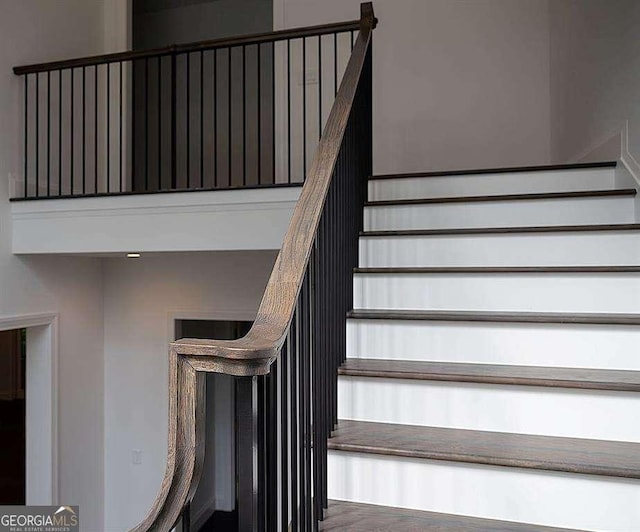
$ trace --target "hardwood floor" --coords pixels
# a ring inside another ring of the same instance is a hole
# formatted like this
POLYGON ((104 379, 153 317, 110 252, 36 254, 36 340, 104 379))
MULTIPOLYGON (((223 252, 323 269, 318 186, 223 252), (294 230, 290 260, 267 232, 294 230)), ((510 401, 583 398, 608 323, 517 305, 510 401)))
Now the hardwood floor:
POLYGON ((526 524, 430 512, 424 512, 411 510, 338 501, 330 501, 325 520, 320 525, 320 530, 324 532, 336 531, 345 532, 394 532, 400 530, 414 532, 456 531, 473 532, 547 532, 567 530, 563 529, 526 524))

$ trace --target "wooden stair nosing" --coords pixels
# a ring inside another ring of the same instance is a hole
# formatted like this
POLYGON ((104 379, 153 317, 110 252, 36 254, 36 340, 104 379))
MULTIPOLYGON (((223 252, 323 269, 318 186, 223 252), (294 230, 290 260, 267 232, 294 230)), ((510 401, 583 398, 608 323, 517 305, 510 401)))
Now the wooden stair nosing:
POLYGON ((463 311, 398 310, 378 309, 374 310, 362 309, 354 309, 347 314, 347 318, 360 320, 367 319, 417 321, 452 321, 485 322, 532 323, 611 325, 635 326, 640 325, 640 314, 628 314, 616 313, 610 314, 588 313, 546 313, 524 312, 463 311))
POLYGON ((637 193, 636 189, 630 188, 628 189, 586 190, 582 191, 539 193, 532 193, 497 195, 459 196, 410 199, 381 200, 367 201, 364 207, 406 206, 417 205, 462 203, 494 202, 517 201, 530 201, 549 200, 593 198, 627 196, 635 196, 637 193))
POLYGON ((408 425, 345 420, 341 420, 328 443, 329 450, 402 457, 407 458, 469 463, 491 466, 499 466, 634 479, 640 479, 640 443, 570 438, 562 437, 408 425))
POLYGON ((615 265, 611 266, 511 266, 497 267, 493 266, 449 267, 360 267, 354 268, 353 273, 365 275, 374 274, 524 274, 539 273, 570 274, 575 273, 579 274, 586 273, 640 273, 640 265, 615 265))
POLYGON ((572 225, 531 226, 497 227, 442 228, 438 229, 383 230, 373 231, 361 231, 359 236, 364 238, 379 237, 435 236, 489 234, 542 233, 581 232, 604 232, 627 231, 635 231, 640 230, 640 223, 625 223, 621 224, 594 224, 572 225))
POLYGON ((323 532, 369 532, 374 530, 378 532, 400 532, 404 531, 441 532, 445 530, 473 532, 572 532, 567 529, 558 528, 532 524, 440 513, 341 501, 330 500, 324 519, 319 525, 319 530, 323 532))
POLYGON ((618 165, 616 161, 606 161, 602 162, 566 164, 510 167, 479 169, 471 169, 440 171, 421 172, 394 174, 383 174, 373 175, 368 178, 371 180, 396 179, 401 178, 446 177, 492 174, 515 173, 543 172, 572 170, 582 170, 606 168, 614 168, 618 165))
POLYGON ((514 385, 615 391, 640 392, 640 371, 628 370, 614 370, 583 368, 549 367, 490 364, 438 362, 348 358, 339 369, 339 375, 355 377, 383 378, 434 381, 457 382, 487 384, 514 385))

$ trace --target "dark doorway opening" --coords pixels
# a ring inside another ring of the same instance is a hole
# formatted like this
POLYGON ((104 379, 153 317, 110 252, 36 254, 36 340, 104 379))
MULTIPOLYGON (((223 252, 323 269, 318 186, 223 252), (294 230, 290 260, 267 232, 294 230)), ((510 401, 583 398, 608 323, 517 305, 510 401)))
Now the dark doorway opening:
POLYGON ((26 467, 25 463, 26 445, 25 375, 26 371, 26 328, 0 332, 0 505, 24 505, 26 501, 26 467))
MULTIPOLYGON (((191 506, 184 511, 182 522, 182 532, 237 532, 238 526, 235 499, 236 468, 235 445, 237 426, 235 415, 235 379, 229 375, 208 374, 206 381, 206 439, 205 458, 202 475, 191 506)), ((176 338, 213 338, 223 340, 232 340, 243 337, 251 329, 252 321, 225 320, 176 320, 175 333, 176 338)))
MULTIPOLYGON (((132 190, 139 192, 184 189, 218 189, 275 183, 275 150, 274 117, 275 85, 273 57, 276 46, 265 42, 261 47, 254 46, 226 48, 201 52, 166 54, 161 57, 142 58, 132 61, 132 190)), ((206 41, 250 34, 271 32, 273 28, 273 0, 132 0, 132 34, 134 50, 156 49, 178 44, 206 41)))

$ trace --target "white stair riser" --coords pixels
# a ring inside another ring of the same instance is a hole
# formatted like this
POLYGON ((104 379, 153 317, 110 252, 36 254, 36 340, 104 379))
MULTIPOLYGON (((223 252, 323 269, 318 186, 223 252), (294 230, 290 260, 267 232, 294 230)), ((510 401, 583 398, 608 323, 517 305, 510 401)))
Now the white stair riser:
POLYGON ((583 198, 525 201, 476 202, 460 203, 367 207, 364 211, 364 230, 389 230, 487 227, 553 225, 601 224, 620 223, 633 223, 635 218, 633 197, 603 197, 601 198, 583 198))
POLYGON ((605 477, 488 466, 375 455, 330 451, 328 461, 328 498, 334 499, 439 512, 586 530, 629 532, 640 530, 640 483, 605 477))
POLYGON ((614 232, 595 232, 523 233, 494 234, 384 237, 360 237, 360 267, 483 266, 528 266, 640 264, 640 231, 624 231, 614 232))
POLYGON ((636 418, 640 409, 640 393, 487 384, 425 381, 415 380, 341 376, 339 380, 339 418, 353 420, 491 431, 624 441, 640 442, 640 424, 628 422, 636 418))
POLYGON ((543 366, 640 370, 640 327, 624 326, 581 325, 525 323, 490 323, 372 320, 347 320, 347 356, 355 358, 366 358, 486 363, 543 366))
POLYGON ((475 195, 514 194, 556 192, 586 190, 602 190, 614 188, 614 169, 586 169, 549 172, 532 172, 454 176, 369 180, 369 200, 409 199, 434 196, 443 197, 453 197, 475 195))
POLYGON ((582 312, 640 313, 640 274, 504 274, 470 275, 456 274, 358 274, 354 280, 354 308, 371 309, 477 310, 494 311, 582 312))

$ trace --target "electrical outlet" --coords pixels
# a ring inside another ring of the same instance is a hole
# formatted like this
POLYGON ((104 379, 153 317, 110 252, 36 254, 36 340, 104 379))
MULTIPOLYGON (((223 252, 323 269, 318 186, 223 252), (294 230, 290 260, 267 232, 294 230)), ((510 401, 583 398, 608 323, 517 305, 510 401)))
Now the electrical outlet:
POLYGON ((132 451, 131 458, 132 464, 137 465, 143 464, 142 463, 142 457, 143 453, 142 450, 138 449, 133 449, 132 451))
POLYGON ((311 69, 306 71, 305 76, 305 84, 309 85, 318 84, 318 70, 316 69, 311 69))

